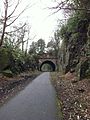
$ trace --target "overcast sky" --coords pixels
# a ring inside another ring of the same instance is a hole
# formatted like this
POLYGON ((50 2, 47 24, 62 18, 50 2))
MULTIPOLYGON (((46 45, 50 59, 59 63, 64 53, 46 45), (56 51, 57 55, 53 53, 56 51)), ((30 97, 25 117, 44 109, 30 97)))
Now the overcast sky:
POLYGON ((48 42, 50 37, 53 35, 53 31, 54 31, 57 25, 57 21, 58 19, 62 19, 63 17, 62 13, 60 12, 56 14, 52 15, 51 15, 54 11, 49 10, 47 7, 50 7, 56 4, 53 2, 55 0, 23 0, 22 6, 23 6, 24 8, 25 4, 29 4, 29 2, 32 6, 32 7, 25 11, 25 13, 21 16, 24 18, 29 20, 27 21, 31 24, 33 32, 36 36, 36 38, 34 39, 38 40, 40 38, 44 39, 47 43, 48 42))
MULTIPOLYGON (((33 7, 31 7, 25 11, 22 15, 18 20, 20 22, 22 22, 27 21, 31 26, 33 35, 37 35, 36 36, 35 40, 37 40, 41 38, 45 40, 46 42, 46 43, 51 39, 48 39, 52 36, 53 36, 54 31, 57 25, 57 21, 58 19, 62 19, 63 18, 63 14, 60 12, 56 14, 52 15, 51 15, 54 11, 48 9, 47 7, 50 7, 55 5, 55 1, 54 3, 55 0, 22 0, 22 1, 18 9, 18 13, 24 9, 26 5, 31 4, 29 5, 33 7)), ((2 6, 2 4, 1 4, 3 0, 1 1, 0 6, 0 12, 3 11, 2 6)), ((13 4, 14 6, 17 0, 10 0, 13 1, 13 4)), ((10 10, 13 9, 14 8, 12 5, 12 8, 10 6, 10 10)))

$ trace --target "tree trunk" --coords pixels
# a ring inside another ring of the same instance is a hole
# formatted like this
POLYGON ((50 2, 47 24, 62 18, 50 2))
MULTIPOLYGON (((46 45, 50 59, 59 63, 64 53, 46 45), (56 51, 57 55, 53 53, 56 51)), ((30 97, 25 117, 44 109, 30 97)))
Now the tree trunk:
POLYGON ((0 43, 0 48, 2 46, 4 38, 6 26, 7 19, 7 15, 8 5, 8 0, 5 0, 5 15, 4 20, 2 33, 0 43))

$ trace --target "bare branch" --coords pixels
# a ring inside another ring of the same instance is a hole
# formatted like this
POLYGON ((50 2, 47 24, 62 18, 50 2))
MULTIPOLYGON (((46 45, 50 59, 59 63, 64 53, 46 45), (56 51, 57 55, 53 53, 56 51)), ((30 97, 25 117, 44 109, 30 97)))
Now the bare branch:
MULTIPOLYGON (((76 11, 85 11, 90 12, 90 9, 79 8, 75 8, 65 7, 59 7, 58 6, 58 10, 57 7, 55 8, 56 7, 52 7, 52 9, 56 9, 57 9, 55 12, 54 12, 50 15, 49 16, 53 15, 53 14, 57 13, 61 10, 68 10, 73 11, 71 10, 76 11)), ((50 8, 50 9, 51 9, 51 8, 50 8)))
POLYGON ((11 14, 7 16, 7 19, 13 15, 17 8, 20 2, 20 0, 18 0, 18 1, 15 7, 11 13, 11 14))
MULTIPOLYGON (((16 46, 16 49, 18 45, 19 46, 22 42, 23 41, 18 41, 15 46, 16 46)), ((24 43, 28 40, 24 40, 23 43, 24 43)))
POLYGON ((25 10, 28 9, 29 5, 27 5, 21 12, 20 14, 19 12, 19 14, 11 23, 6 26, 7 27, 11 25, 20 17, 22 13, 24 13, 25 10))
POLYGON ((69 10, 73 10, 77 11, 75 10, 84 11, 90 11, 90 9, 78 8, 73 8, 67 7, 63 8, 65 7, 61 7, 59 9, 69 10))
POLYGON ((8 35, 14 32, 18 31, 24 27, 25 25, 26 27, 26 23, 23 23, 25 24, 15 30, 8 32, 6 32, 4 33, 8 35))
POLYGON ((77 6, 71 2, 69 1, 71 0, 66 0, 68 1, 63 1, 59 2, 61 3, 57 2, 57 5, 52 7, 47 7, 52 10, 54 10, 52 9, 57 10, 53 12, 50 16, 60 11, 60 10, 64 10, 75 11, 85 11, 90 12, 90 9, 84 8, 82 7, 81 9, 80 4, 78 0, 78 6, 77 6))

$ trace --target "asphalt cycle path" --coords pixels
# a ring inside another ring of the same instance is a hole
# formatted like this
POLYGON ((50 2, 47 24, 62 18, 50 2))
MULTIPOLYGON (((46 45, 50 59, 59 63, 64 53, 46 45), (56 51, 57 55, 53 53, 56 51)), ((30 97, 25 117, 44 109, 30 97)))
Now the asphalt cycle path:
POLYGON ((25 88, 25 89, 19 92, 16 96, 11 99, 5 104, 0 108, 0 120, 56 120, 56 97, 55 90, 50 81, 50 73, 48 72, 44 72, 46 73, 43 73, 35 79, 26 87, 25 88))

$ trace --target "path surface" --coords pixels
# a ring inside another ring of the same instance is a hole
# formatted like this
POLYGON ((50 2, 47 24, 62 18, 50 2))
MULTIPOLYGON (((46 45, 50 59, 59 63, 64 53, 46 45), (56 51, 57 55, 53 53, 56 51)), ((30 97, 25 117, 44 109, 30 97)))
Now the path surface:
POLYGON ((55 95, 55 91, 53 87, 50 82, 50 76, 48 72, 42 74, 34 80, 23 90, 17 95, 5 104, 0 108, 0 120, 56 120, 56 112, 55 95))

